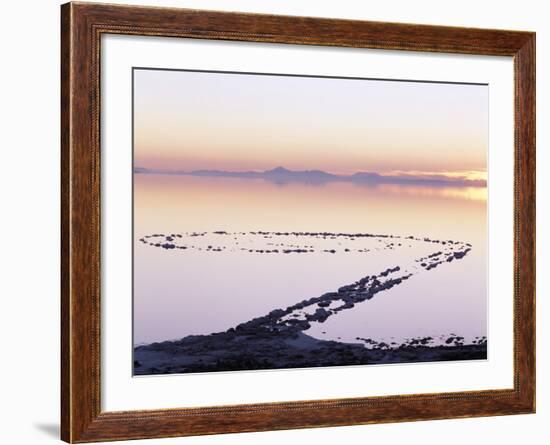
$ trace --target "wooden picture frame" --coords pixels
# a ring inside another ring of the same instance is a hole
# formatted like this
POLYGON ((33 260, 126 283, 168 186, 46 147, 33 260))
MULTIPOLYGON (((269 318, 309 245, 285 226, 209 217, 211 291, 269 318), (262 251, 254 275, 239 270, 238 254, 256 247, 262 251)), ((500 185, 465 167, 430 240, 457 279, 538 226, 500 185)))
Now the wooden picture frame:
POLYGON ((61 251, 61 438, 70 443, 315 427, 528 413, 535 412, 535 33, 524 32, 282 16, 82 3, 68 3, 61 6, 61 203, 62 238, 61 251), (117 34, 311 45, 506 56, 513 56, 515 73, 514 310, 514 389, 358 398, 125 412, 102 412, 100 400, 100 305, 100 88, 100 39, 103 34, 117 34))

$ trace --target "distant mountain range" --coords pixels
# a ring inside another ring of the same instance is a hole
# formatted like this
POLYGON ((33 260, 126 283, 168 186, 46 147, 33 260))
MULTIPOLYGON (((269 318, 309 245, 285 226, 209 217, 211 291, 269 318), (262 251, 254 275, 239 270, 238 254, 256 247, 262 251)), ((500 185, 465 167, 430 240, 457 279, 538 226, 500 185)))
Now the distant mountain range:
POLYGON ((134 173, 145 174, 183 175, 205 177, 223 177, 253 179, 262 179, 277 183, 301 182, 306 183, 349 182, 367 184, 406 184, 444 186, 466 186, 481 187, 486 186, 486 180, 470 180, 466 178, 441 175, 416 175, 410 174, 384 175, 374 172, 358 172, 351 175, 338 175, 319 170, 303 170, 295 171, 280 167, 261 172, 251 171, 199 170, 188 171, 151 169, 140 167, 134 167, 134 173))

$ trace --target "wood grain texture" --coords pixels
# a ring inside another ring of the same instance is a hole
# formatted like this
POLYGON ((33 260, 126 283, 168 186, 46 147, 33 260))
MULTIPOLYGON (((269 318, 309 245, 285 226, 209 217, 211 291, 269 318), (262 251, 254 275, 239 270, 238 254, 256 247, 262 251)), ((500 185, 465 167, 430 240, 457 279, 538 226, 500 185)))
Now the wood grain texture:
POLYGON ((179 9, 69 3, 61 7, 61 150, 61 232, 61 356, 61 436, 66 442, 83 442, 329 426, 527 413, 535 411, 535 34, 526 32, 459 28, 297 17, 228 13, 179 9), (103 33, 315 45, 513 56, 515 71, 515 158, 514 389, 503 390, 326 400, 220 407, 121 412, 101 412, 100 387, 100 149, 99 141, 100 85, 99 73, 100 38, 103 33))

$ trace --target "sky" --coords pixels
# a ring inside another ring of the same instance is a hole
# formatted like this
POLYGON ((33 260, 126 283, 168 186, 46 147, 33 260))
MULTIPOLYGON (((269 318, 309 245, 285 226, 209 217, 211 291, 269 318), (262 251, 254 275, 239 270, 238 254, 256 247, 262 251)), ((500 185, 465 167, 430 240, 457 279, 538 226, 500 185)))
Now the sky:
POLYGON ((488 86, 401 81, 260 75, 134 69, 134 166, 147 168, 187 170, 214 169, 233 171, 267 170, 280 165, 293 170, 316 169, 339 174, 351 174, 361 170, 389 174, 407 172, 456 175, 477 179, 486 177, 486 156, 488 144, 488 86))

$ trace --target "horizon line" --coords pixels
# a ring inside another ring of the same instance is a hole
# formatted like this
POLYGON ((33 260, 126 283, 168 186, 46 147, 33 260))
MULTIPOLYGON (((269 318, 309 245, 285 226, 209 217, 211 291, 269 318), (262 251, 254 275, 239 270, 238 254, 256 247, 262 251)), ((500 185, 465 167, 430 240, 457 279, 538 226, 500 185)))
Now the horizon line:
POLYGON ((482 172, 487 170, 444 171, 436 172, 400 171, 388 174, 372 171, 359 171, 349 174, 337 174, 318 169, 298 170, 291 170, 281 166, 276 167, 266 170, 240 170, 235 171, 215 169, 198 169, 190 170, 168 169, 159 169, 137 166, 133 166, 133 174, 153 174, 213 177, 227 177, 249 179, 265 179, 280 182, 290 182, 294 181, 309 182, 335 182, 406 183, 415 183, 449 185, 486 187, 487 179, 472 179, 460 173, 482 172))

